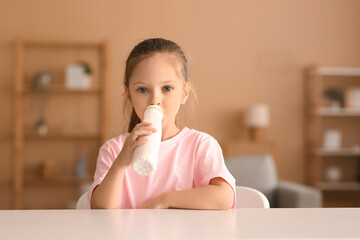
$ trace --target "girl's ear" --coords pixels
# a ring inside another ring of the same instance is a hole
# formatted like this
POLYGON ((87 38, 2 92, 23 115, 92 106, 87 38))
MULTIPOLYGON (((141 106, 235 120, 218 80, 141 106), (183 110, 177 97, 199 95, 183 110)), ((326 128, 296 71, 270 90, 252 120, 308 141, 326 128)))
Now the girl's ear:
POLYGON ((185 104, 188 98, 191 88, 191 83, 189 82, 188 81, 185 85, 182 98, 181 103, 181 104, 185 104))

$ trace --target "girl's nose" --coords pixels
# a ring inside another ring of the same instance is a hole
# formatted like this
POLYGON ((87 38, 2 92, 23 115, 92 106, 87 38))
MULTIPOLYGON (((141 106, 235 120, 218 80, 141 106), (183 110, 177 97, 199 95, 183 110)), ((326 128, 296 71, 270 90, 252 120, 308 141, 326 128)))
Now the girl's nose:
POLYGON ((150 102, 150 105, 160 105, 161 101, 159 98, 155 97, 153 97, 150 102))
POLYGON ((160 105, 160 102, 156 101, 151 101, 150 105, 160 105))

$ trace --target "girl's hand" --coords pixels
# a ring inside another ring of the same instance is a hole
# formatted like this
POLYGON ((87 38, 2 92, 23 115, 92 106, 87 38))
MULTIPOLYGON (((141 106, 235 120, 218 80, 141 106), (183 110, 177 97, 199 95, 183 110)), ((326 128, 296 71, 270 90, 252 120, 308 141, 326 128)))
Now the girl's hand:
POLYGON ((170 207, 167 200, 166 194, 163 194, 159 196, 155 198, 154 198, 146 203, 139 208, 143 209, 168 209, 170 207))
POLYGON ((125 167, 129 167, 132 161, 133 153, 136 147, 137 147, 146 143, 147 141, 146 139, 142 138, 141 137, 150 135, 155 132, 156 132, 156 129, 151 127, 151 123, 143 122, 136 125, 133 130, 130 134, 126 139, 123 147, 117 159, 118 163, 123 166, 125 167))

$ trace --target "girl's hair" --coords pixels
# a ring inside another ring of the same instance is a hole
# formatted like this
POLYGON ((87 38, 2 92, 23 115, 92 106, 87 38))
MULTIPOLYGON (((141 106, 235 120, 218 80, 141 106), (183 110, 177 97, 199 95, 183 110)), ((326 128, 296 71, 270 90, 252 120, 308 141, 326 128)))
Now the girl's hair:
MULTIPOLYGON (((124 84, 128 90, 129 88, 129 82, 133 72, 138 63, 143 60, 156 54, 157 53, 167 53, 171 56, 174 56, 175 61, 179 72, 183 78, 185 82, 188 82, 188 62, 185 55, 183 50, 175 42, 161 38, 151 38, 143 41, 136 45, 127 58, 124 77, 124 84)), ((135 108, 131 108, 131 111, 128 128, 128 132, 131 132, 136 125, 141 122, 134 109, 135 108)), ((125 109, 129 109, 129 101, 128 96, 125 95, 125 109)), ((179 120, 177 115, 176 123, 178 126, 179 120)), ((194 93, 192 88, 190 92, 194 93)), ((196 99, 196 94, 193 94, 195 97, 196 99)))

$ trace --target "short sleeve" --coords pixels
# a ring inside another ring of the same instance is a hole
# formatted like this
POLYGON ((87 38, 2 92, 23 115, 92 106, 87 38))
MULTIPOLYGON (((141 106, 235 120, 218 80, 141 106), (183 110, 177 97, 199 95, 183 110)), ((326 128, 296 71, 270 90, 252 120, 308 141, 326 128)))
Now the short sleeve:
POLYGON ((122 149, 123 143, 121 136, 120 136, 116 138, 113 138, 104 143, 102 147, 100 148, 97 160, 96 170, 94 176, 94 181, 91 186, 87 194, 87 198, 91 204, 91 200, 92 194, 94 190, 102 181, 105 177, 110 168, 122 149))
POLYGON ((199 141, 196 157, 195 184, 197 187, 201 186, 208 185, 211 179, 218 177, 220 177, 223 179, 233 188, 234 194, 236 194, 235 179, 228 170, 225 164, 221 148, 218 142, 211 136, 208 136, 199 141))

